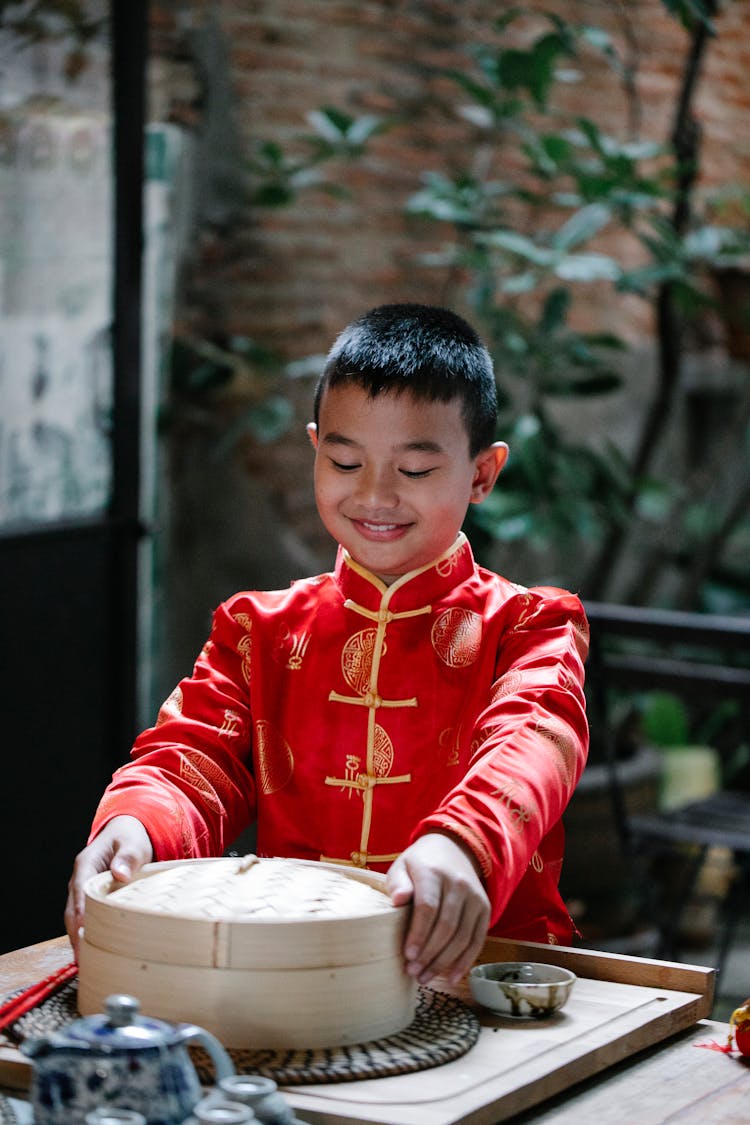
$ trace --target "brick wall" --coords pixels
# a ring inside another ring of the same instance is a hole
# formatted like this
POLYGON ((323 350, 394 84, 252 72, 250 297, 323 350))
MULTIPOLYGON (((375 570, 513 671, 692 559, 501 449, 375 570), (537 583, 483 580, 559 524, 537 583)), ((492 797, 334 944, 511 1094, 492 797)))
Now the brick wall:
MULTIPOLYGON (((465 125, 445 115, 441 107, 457 97, 453 86, 435 73, 438 68, 458 64, 499 9, 491 0, 359 0, 258 0, 254 3, 193 1, 189 6, 161 1, 153 5, 152 43, 155 54, 185 60, 186 32, 214 19, 224 41, 226 74, 234 102, 232 110, 240 150, 246 151, 256 138, 274 138, 291 147, 306 129, 305 112, 322 104, 333 104, 351 113, 404 114, 403 124, 376 140, 364 162, 337 173, 352 195, 343 203, 318 192, 306 192, 296 205, 273 213, 245 210, 227 235, 205 232, 187 292, 189 315, 205 329, 256 335, 292 356, 321 351, 349 317, 374 304, 399 298, 459 302, 455 281, 423 267, 415 260, 419 251, 437 245, 445 234, 403 214, 403 204, 418 186, 422 170, 459 168, 467 162, 465 125)), ((676 90, 688 44, 686 35, 659 0, 631 0, 627 4, 590 0, 537 4, 572 20, 606 26, 628 58, 637 61, 641 135, 656 139, 668 137, 676 90)), ((750 54, 750 4, 732 0, 724 5, 699 92, 698 107, 704 131, 704 177, 710 184, 738 178, 750 183, 750 134, 747 129, 750 88, 745 80, 750 54)), ((588 57, 584 81, 569 87, 567 101, 619 136, 629 127, 622 88, 605 62, 588 57)), ((635 301, 615 302, 609 292, 596 305, 605 321, 613 317, 634 336, 648 330, 648 311, 635 301)), ((202 95, 218 80, 215 72, 204 87, 184 83, 172 93, 172 115, 200 125, 202 95)), ((518 158, 510 145, 498 165, 518 158)), ((532 29, 532 22, 513 31, 521 38, 532 29)))

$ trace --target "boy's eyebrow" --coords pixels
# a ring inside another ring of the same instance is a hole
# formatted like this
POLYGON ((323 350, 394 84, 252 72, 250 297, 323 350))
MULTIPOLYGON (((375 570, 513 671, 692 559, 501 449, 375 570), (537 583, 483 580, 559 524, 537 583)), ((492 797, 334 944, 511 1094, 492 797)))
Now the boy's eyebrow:
MULTIPOLYGON (((397 452, 408 452, 412 451, 439 454, 444 452, 443 447, 435 441, 424 439, 405 443, 397 448, 397 452)), ((322 436, 322 443, 333 445, 341 445, 349 447, 358 447, 360 443, 336 431, 330 431, 322 436)))
POLYGON ((336 431, 331 431, 326 433, 322 437, 322 441, 327 444, 354 446, 358 445, 358 443, 342 434, 336 431))
POLYGON ((443 447, 438 443, 434 441, 426 439, 407 443, 400 448, 405 451, 413 451, 439 454, 443 452, 443 447))

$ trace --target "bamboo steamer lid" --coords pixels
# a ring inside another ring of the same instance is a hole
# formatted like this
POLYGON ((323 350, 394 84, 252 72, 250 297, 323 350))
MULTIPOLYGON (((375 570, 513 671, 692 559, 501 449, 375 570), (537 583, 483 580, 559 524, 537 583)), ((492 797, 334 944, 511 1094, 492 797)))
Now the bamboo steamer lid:
POLYGON ((312 861, 250 857, 149 863, 129 885, 117 884, 107 872, 93 877, 86 885, 85 930, 79 953, 79 1010, 85 1015, 103 1010, 106 997, 115 991, 136 995, 144 1012, 173 1022, 189 1020, 214 1033, 226 1046, 294 1049, 342 1046, 371 1040, 403 1030, 413 1020, 418 986, 404 973, 402 949, 409 908, 392 906, 381 874, 312 861))

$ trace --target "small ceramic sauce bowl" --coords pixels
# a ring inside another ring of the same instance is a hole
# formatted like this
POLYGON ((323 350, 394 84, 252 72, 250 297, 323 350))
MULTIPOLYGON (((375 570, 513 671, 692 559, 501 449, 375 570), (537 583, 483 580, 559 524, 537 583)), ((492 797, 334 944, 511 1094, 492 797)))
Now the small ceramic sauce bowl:
POLYGON ((469 978, 471 990, 475 1000, 485 1007, 504 1016, 539 1019, 548 1017, 562 1008, 568 999, 576 978, 571 971, 552 965, 528 962, 501 962, 477 965, 470 971, 469 978))

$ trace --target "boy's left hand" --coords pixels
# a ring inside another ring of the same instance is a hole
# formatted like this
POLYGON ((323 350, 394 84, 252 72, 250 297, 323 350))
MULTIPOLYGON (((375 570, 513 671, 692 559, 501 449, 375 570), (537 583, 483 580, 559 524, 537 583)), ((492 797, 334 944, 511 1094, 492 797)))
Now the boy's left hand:
POLYGON ((424 985, 437 974, 445 977, 455 985, 473 964, 483 944, 490 918, 490 904, 472 854, 455 839, 441 833, 430 833, 418 839, 395 860, 387 873, 387 887, 394 906, 413 902, 412 915, 404 946, 407 972, 424 985))

